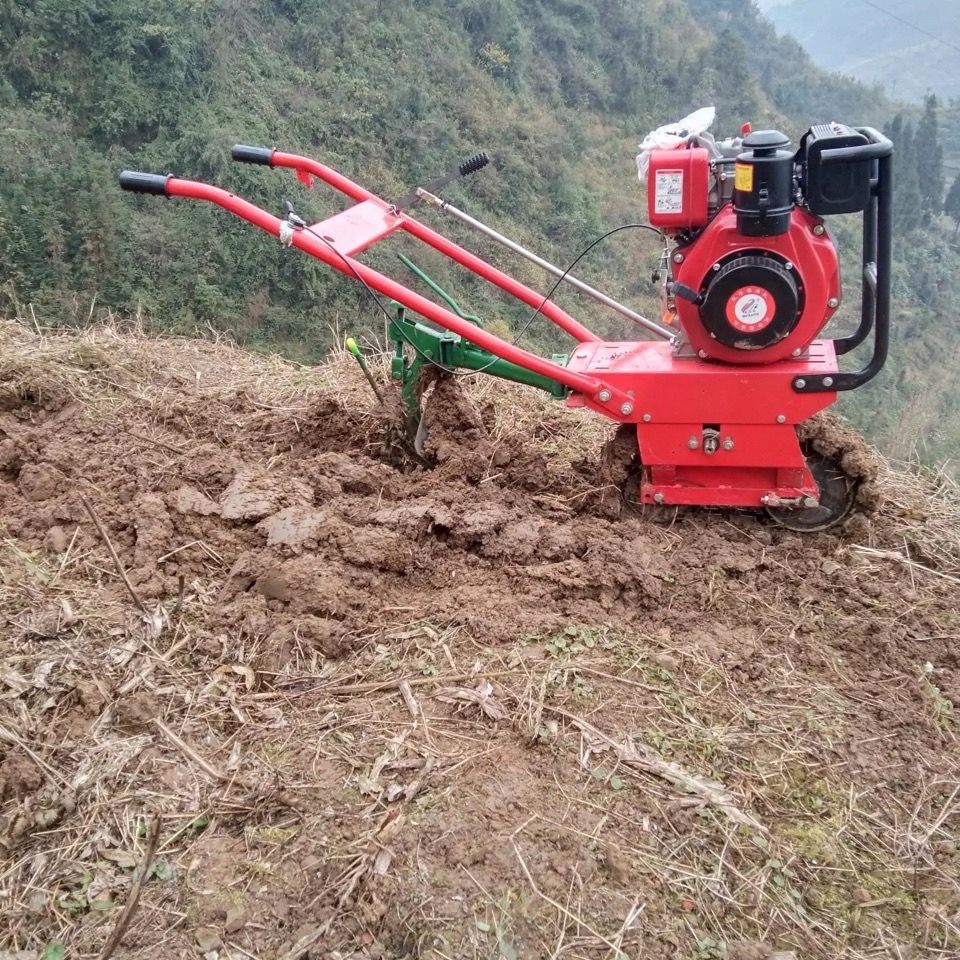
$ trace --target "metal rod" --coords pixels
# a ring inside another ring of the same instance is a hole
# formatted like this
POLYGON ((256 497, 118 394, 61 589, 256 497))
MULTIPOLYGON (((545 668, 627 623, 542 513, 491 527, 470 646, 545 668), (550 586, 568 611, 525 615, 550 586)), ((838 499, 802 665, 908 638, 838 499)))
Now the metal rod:
POLYGON ((635 322, 657 336, 672 342, 676 338, 673 332, 648 319, 544 259, 461 210, 421 188, 417 193, 420 198, 485 235, 578 289, 583 293, 635 322))

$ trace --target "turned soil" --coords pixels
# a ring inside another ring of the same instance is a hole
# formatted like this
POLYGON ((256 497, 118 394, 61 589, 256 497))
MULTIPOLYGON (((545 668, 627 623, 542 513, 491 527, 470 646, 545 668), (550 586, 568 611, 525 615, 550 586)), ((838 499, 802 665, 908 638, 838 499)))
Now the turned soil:
POLYGON ((62 942, 69 956, 97 955, 122 914, 142 864, 150 825, 159 817, 160 843, 117 957, 594 958, 943 957, 960 955, 959 767, 953 704, 960 701, 960 630, 956 500, 848 445, 834 446, 869 483, 858 509, 840 530, 801 537, 750 513, 693 511, 653 522, 618 508, 599 450, 613 430, 525 391, 441 379, 426 400, 428 466, 411 457, 347 360, 312 372, 216 345, 103 332, 42 338, 4 326, 0 387, 0 907, 0 946, 26 959, 62 942))

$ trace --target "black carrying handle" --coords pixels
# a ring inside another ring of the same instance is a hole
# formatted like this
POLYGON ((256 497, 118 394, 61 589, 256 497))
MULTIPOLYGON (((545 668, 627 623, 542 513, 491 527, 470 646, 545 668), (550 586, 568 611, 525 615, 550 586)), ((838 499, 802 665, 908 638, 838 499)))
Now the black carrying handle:
POLYGON ((125 170, 119 174, 119 182, 121 189, 132 192, 167 196, 167 183, 173 176, 135 171, 125 170))
POLYGON ((857 127, 857 131, 865 136, 869 142, 861 145, 829 149, 823 151, 821 155, 821 162, 826 163, 852 161, 858 161, 879 160, 893 155, 893 143, 883 134, 871 127, 857 127))
POLYGON ((869 161, 871 165, 871 197, 863 217, 863 290, 861 320, 857 329, 851 336, 832 341, 839 357, 858 347, 873 331, 874 347, 870 361, 860 371, 794 378, 792 385, 797 393, 843 392, 858 388, 873 379, 885 366, 889 349, 893 223, 892 206, 894 144, 885 136, 872 127, 857 127, 857 131, 867 138, 867 144, 822 151, 821 159, 825 162, 869 161))
POLYGON ((271 165, 274 149, 270 148, 257 147, 241 144, 236 144, 232 147, 231 154, 234 161, 267 166, 271 165))

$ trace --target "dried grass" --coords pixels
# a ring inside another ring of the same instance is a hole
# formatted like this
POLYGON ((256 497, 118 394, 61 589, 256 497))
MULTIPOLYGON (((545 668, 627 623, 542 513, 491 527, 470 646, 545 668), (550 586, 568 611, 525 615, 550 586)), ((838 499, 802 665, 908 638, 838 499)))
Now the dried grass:
MULTIPOLYGON (((838 663, 814 673, 760 642, 753 655, 762 683, 682 638, 665 640, 596 626, 595 644, 563 657, 547 653, 542 636, 492 648, 442 624, 375 624, 351 658, 329 663, 306 651, 282 676, 257 674, 255 644, 211 630, 223 562, 187 587, 157 636, 123 603, 105 603, 101 570, 69 548, 60 560, 30 553, 8 536, 0 545, 0 616, 9 625, 0 641, 0 749, 19 759, 0 795, 0 947, 34 957, 59 940, 76 956, 98 952, 124 915, 131 923, 117 955, 178 957, 195 951, 198 931, 215 925, 222 957, 538 957, 618 960, 677 955, 703 960, 753 956, 736 945, 767 944, 811 958, 941 958, 960 956, 960 886, 950 853, 960 827, 960 769, 953 735, 931 722, 913 676, 892 677, 920 733, 911 748, 954 756, 910 800, 850 770, 842 745, 861 738, 857 681, 838 663), (147 853, 151 817, 161 824, 153 874, 139 879, 134 872, 147 853), (230 913, 258 917, 228 930, 230 913), (137 890, 140 909, 120 914, 137 890), (224 662, 211 668, 211 643, 224 662)), ((158 428, 178 377, 189 383, 191 404, 231 391, 246 393, 257 411, 303 411, 318 393, 333 391, 361 411, 370 407, 369 389, 346 356, 314 369, 249 354, 223 341, 146 340, 135 330, 99 328, 72 335, 44 335, 7 322, 0 327, 0 385, 38 403, 57 393, 161 447, 170 439, 158 428)), ((960 497, 948 480, 886 467, 882 475, 887 519, 904 539, 900 560, 865 554, 868 563, 903 562, 922 593, 930 571, 960 575, 960 497)), ((550 455, 567 460, 595 457, 609 430, 598 418, 570 415, 560 427, 552 401, 527 390, 471 379, 466 387, 479 404, 495 402, 499 435, 528 437, 550 455)), ((762 606, 778 638, 797 630, 796 614, 757 594, 738 597, 745 616, 762 606)), ((718 583, 706 603, 717 610, 727 588, 718 583)))
POLYGON ((888 512, 893 514, 904 542, 903 557, 908 560, 912 559, 955 577, 960 575, 960 484, 946 472, 912 464, 884 461, 879 482, 880 489, 888 512))

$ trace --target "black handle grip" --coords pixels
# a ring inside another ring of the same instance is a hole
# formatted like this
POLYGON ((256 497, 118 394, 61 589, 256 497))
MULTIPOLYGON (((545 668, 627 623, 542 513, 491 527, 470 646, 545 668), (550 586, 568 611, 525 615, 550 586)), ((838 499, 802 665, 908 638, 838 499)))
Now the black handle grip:
POLYGON ((489 157, 485 152, 481 152, 460 163, 459 170, 460 176, 463 177, 483 169, 489 162, 489 157))
POLYGON ((157 174, 125 170, 119 174, 119 183, 121 188, 126 191, 167 196, 167 184, 173 175, 157 174))
POLYGON ((270 166, 274 150, 270 148, 257 147, 240 144, 235 144, 232 149, 232 159, 239 162, 270 166))

